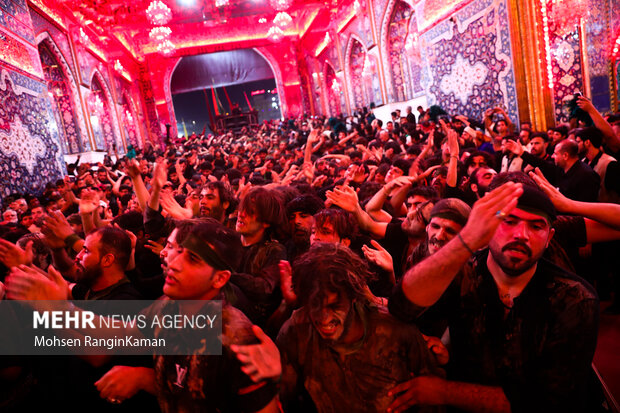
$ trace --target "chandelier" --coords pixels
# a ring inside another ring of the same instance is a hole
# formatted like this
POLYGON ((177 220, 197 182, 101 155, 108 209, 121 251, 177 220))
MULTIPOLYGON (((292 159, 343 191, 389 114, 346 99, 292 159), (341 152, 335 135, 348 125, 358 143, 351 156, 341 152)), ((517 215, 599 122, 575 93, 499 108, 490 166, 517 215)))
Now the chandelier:
POLYGON ((273 21, 273 23, 282 29, 289 27, 292 22, 292 18, 291 17, 288 13, 284 12, 278 12, 276 16, 273 21))
POLYGON ((268 39, 272 41, 273 42, 277 42, 281 40, 284 36, 284 32, 277 26, 272 26, 269 30, 267 34, 268 39))
POLYGON ((269 0, 270 5, 276 10, 279 11, 284 11, 288 9, 291 5, 292 4, 292 0, 269 0))
POLYGON ((155 0, 150 3, 148 8, 146 12, 148 20, 154 25, 158 26, 162 26, 169 22, 171 18, 171 11, 169 7, 160 0, 155 0))
POLYGON ((579 26, 582 18, 586 19, 589 13, 587 0, 548 0, 549 18, 553 24, 555 31, 559 36, 564 37, 575 31, 577 26, 579 26))
POLYGON ((150 30, 149 35, 150 40, 154 42, 160 42, 170 38, 171 33, 171 29, 168 27, 164 26, 160 26, 154 28, 150 30))
POLYGON ((175 48, 174 44, 168 39, 166 39, 157 44, 157 48, 158 52, 163 53, 161 54, 167 55, 171 54, 175 49, 175 48))
POLYGON ((215 7, 224 7, 229 5, 229 0, 215 0, 215 7))

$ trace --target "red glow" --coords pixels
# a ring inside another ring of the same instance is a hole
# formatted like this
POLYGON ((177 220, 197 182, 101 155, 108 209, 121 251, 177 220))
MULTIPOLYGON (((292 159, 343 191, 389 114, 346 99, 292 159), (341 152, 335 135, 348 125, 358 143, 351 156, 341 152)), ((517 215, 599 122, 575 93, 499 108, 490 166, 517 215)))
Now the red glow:
POLYGON ((259 95, 260 94, 264 94, 265 92, 264 88, 263 90, 256 90, 251 92, 251 96, 259 95))

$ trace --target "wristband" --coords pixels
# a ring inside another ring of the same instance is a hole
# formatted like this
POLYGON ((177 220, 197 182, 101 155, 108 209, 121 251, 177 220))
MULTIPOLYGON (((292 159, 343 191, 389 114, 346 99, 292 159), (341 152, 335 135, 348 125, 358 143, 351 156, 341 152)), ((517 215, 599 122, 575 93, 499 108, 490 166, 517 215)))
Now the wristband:
POLYGON ((463 239, 460 233, 457 233, 457 236, 458 238, 466 249, 468 250, 471 255, 474 255, 474 252, 467 244, 463 239))
POLYGON ((81 240, 81 237, 74 233, 66 238, 65 238, 64 242, 66 247, 68 248, 72 248, 75 243, 80 240, 81 240))

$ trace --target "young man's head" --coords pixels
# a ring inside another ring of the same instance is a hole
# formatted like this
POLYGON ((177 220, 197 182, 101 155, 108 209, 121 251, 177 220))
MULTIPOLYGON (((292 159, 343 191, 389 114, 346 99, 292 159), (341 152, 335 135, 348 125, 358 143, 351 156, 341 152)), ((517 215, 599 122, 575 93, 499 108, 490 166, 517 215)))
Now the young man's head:
POLYGON ((240 261, 243 253, 241 242, 239 235, 212 218, 181 221, 168 237, 165 247, 160 254, 163 262, 165 281, 163 289, 164 294, 172 299, 193 300, 206 300, 214 298, 226 284, 240 261))
POLYGON ((590 153, 596 154, 601 147, 603 143, 603 134, 598 128, 594 127, 588 127, 577 130, 575 134, 575 140, 578 145, 578 150, 579 154, 584 156, 590 153))
POLYGON ((223 223, 227 215, 230 211, 231 207, 234 207, 234 195, 229 186, 220 181, 213 181, 204 185, 200 193, 199 214, 202 217, 211 217, 223 223))
POLYGON ((487 152, 479 151, 475 151, 470 154, 470 156, 465 160, 464 165, 467 171, 467 175, 470 176, 474 170, 480 167, 487 166, 493 166, 490 165, 492 161, 491 156, 487 152))
POLYGON ((472 173, 469 182, 470 187, 472 192, 476 194, 478 198, 482 198, 487 192, 490 184, 494 177, 498 173, 493 169, 487 166, 483 166, 475 169, 472 173))
POLYGON ((247 193, 241 201, 237 218, 236 229, 241 235, 245 245, 251 245, 261 240, 265 237, 271 237, 276 234, 282 229, 286 222, 285 211, 280 198, 276 192, 262 187, 254 187, 247 193))
POLYGON ((91 287, 95 286, 100 280, 100 278, 108 273, 123 273, 128 265, 132 248, 130 238, 123 230, 113 227, 102 227, 88 234, 86 238, 82 249, 76 257, 76 262, 78 269, 77 281, 85 284, 91 287))
POLYGON ((368 268, 364 261, 349 249, 338 244, 318 242, 312 245, 309 251, 296 260, 293 267, 293 283, 295 292, 301 301, 302 311, 306 311, 314 328, 322 338, 331 342, 346 342, 359 320, 356 310, 371 305, 367 285, 370 275, 368 268))
POLYGON ((357 222, 351 213, 338 208, 328 208, 322 210, 315 215, 310 240, 311 244, 318 242, 323 242, 341 244, 345 246, 349 246, 356 235, 358 229, 357 222))
POLYGON ((308 244, 309 246, 313 222, 313 216, 324 207, 323 203, 320 198, 310 194, 303 194, 289 201, 286 208, 292 238, 295 244, 308 244))
POLYGON ((546 156, 549 139, 547 133, 543 132, 539 132, 537 133, 533 133, 530 138, 530 153, 534 156, 542 158, 546 156))
POLYGON ((426 229, 429 255, 432 255, 440 249, 454 237, 458 234, 465 225, 469 216, 471 209, 467 204, 460 200, 455 198, 446 198, 441 200, 435 204, 430 214, 431 219, 426 229))
POLYGON ((517 277, 532 268, 542 256, 554 233, 552 223, 555 218, 556 210, 547 196, 537 186, 524 184, 522 194, 515 209, 505 218, 499 226, 489 244, 490 255, 493 260, 508 277, 517 277))
POLYGON ((554 145, 556 145, 563 140, 567 138, 568 132, 568 128, 565 126, 557 126, 559 127, 552 128, 551 138, 553 146, 554 145))

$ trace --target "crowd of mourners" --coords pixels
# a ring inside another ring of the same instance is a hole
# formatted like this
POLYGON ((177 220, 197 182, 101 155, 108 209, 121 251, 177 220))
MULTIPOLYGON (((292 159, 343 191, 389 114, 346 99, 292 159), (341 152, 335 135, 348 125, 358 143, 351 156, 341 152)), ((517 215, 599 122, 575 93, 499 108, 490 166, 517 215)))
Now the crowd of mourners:
MULTIPOLYGON (((375 118, 372 110, 360 109, 352 116, 298 118, 264 123, 236 134, 224 131, 169 140, 164 147, 147 144, 114 161, 68 164, 65 178, 47 184, 41 195, 19 194, 4 197, 0 230, 1 294, 7 300, 223 300, 222 355, 189 355, 0 357, 0 410, 21 412, 52 408, 64 411, 265 412, 359 412, 444 411, 517 412, 602 411, 600 386, 591 365, 597 338, 600 299, 612 304, 602 310, 617 314, 620 308, 619 245, 620 229, 620 115, 602 116, 587 98, 577 96, 570 123, 544 131, 534 130, 528 121, 516 126, 501 107, 487 109, 479 120, 445 113, 440 107, 392 112, 390 121, 375 118)), ((0 329, 4 340, 11 340, 11 332, 0 329)))

